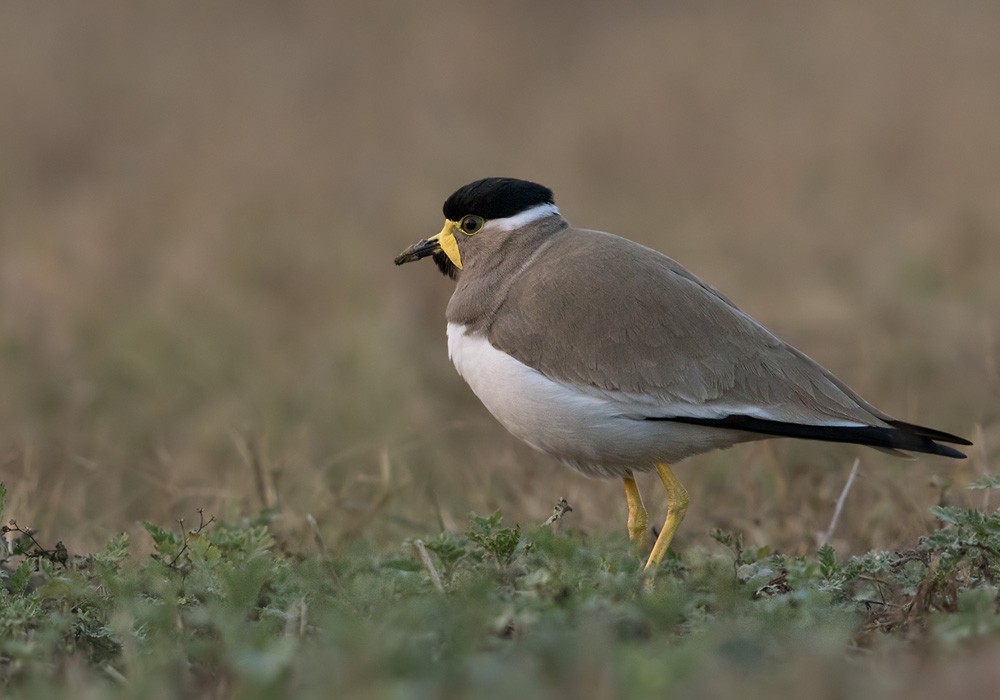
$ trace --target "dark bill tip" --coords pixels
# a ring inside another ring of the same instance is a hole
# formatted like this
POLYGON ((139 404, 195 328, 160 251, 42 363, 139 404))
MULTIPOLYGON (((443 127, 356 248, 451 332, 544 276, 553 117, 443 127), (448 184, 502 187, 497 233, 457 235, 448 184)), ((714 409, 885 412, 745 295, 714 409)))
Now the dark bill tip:
POLYGON ((440 251, 440 245, 435 241, 431 241, 423 239, 412 245, 395 257, 394 262, 397 266, 424 258, 432 255, 440 251))

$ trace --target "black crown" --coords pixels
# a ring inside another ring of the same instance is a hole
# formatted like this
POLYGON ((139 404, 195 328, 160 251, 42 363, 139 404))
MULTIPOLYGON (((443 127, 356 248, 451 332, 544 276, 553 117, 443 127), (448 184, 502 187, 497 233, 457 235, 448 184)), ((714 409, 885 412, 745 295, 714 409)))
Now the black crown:
POLYGON ((460 188, 446 200, 443 206, 443 213, 447 219, 457 221, 467 215, 477 215, 487 220, 504 218, 516 215, 536 206, 544 204, 554 204, 553 194, 551 190, 539 184, 519 179, 493 177, 475 181, 460 188))

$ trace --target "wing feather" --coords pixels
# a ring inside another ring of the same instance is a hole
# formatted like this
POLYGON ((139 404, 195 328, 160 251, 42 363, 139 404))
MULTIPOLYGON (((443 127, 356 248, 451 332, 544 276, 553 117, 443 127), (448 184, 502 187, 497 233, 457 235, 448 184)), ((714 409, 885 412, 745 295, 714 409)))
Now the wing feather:
POLYGON ((657 417, 720 418, 738 413, 766 420, 812 425, 887 425, 890 417, 871 406, 823 367, 779 338, 667 256, 625 239, 600 232, 566 229, 530 264, 531 275, 520 274, 511 282, 505 299, 486 326, 490 343, 552 379, 575 385, 643 410, 652 410, 657 417))

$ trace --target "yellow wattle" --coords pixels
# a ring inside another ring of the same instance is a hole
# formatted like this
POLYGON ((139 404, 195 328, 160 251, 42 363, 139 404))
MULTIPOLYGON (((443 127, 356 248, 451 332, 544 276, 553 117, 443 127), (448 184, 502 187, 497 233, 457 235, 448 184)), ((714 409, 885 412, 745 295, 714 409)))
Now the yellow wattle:
POLYGON ((441 231, 429 240, 437 242, 449 259, 458 269, 462 269, 461 259, 456 239, 454 233, 454 227, 458 226, 457 222, 446 220, 444 226, 441 231))

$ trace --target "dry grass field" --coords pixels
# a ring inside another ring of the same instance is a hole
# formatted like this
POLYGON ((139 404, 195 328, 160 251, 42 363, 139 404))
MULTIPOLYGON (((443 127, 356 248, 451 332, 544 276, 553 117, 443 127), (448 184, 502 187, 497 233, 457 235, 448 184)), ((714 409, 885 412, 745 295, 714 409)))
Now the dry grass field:
MULTIPOLYGON (((621 483, 586 480, 514 441, 484 410, 448 363, 443 310, 453 285, 428 264, 394 268, 391 260, 405 245, 440 229, 442 199, 465 182, 492 174, 545 182, 571 223, 623 234, 672 256, 889 413, 969 437, 976 443, 963 463, 926 457, 904 462, 865 448, 773 440, 688 460, 677 469, 693 500, 675 547, 713 546, 709 530, 721 526, 793 554, 813 552, 856 456, 862 465, 833 542, 844 554, 904 546, 933 525, 929 505, 973 503, 961 487, 1000 466, 1000 5, 985 0, 815 3, 406 3, 377 1, 333 3, 15 3, 0 11, 0 478, 8 487, 7 513, 75 551, 87 551, 125 529, 142 549, 140 518, 168 523, 199 508, 229 520, 270 506, 290 539, 309 540, 309 513, 333 547, 360 538, 391 548, 409 537, 464 526, 467 513, 503 509, 507 522, 539 523, 561 495, 575 506, 566 527, 594 535, 625 531, 621 483)), ((656 512, 663 506, 655 482, 640 482, 656 512)))
POLYGON ((943 482, 966 483, 997 459, 1000 333, 1000 47, 995 40, 1000 11, 988 2, 813 6, 678 3, 612 10, 595 3, 474 7, 461 3, 372 3, 273 6, 267 3, 171 9, 155 3, 8 6, 0 23, 0 183, 0 474, 22 519, 84 548, 144 517, 171 519, 196 507, 236 513, 259 499, 245 449, 249 443, 292 519, 309 512, 334 531, 372 526, 393 535, 499 507, 516 519, 541 520, 559 495, 571 499, 579 528, 621 528, 623 504, 618 484, 586 481, 516 443, 481 408, 446 360, 442 312, 452 285, 428 266, 391 267, 395 252, 439 227, 441 201, 459 184, 491 173, 519 176, 550 184, 570 221, 631 236, 676 258, 889 412, 969 436, 977 442, 965 464, 929 458, 904 463, 868 450, 785 441, 764 443, 691 460, 678 469, 695 498, 679 544, 703 539, 706 528, 723 523, 795 551, 811 548, 857 455, 864 475, 847 504, 840 545, 855 550, 896 545, 922 526, 943 482), (383 516, 360 522, 376 501, 383 516))

